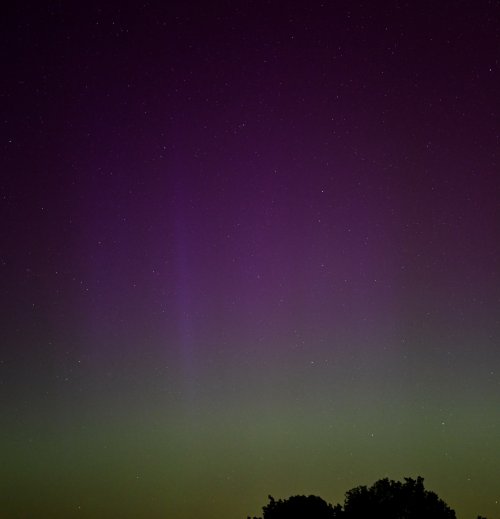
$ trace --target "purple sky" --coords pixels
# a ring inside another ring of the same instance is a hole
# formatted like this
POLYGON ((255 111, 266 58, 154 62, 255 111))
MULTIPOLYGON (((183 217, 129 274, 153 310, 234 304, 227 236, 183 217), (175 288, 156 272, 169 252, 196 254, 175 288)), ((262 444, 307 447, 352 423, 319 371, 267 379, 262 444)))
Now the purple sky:
POLYGON ((0 473, 8 488, 0 507, 8 516, 193 518, 200 513, 223 518, 257 514, 269 494, 315 493, 337 503, 349 488, 381 478, 421 475, 462 517, 499 516, 500 359, 499 2, 244 2, 47 3, 31 2, 7 7, 1 19, 1 208, 2 214, 0 371, 3 435, 8 454, 0 473))

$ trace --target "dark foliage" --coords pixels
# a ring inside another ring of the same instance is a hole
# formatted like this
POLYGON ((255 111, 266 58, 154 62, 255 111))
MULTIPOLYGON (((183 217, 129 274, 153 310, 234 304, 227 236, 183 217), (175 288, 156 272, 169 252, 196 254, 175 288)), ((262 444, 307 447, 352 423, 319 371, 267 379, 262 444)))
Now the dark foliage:
POLYGON ((376 519, 455 519, 455 512, 433 492, 424 490, 423 478, 419 477, 417 479, 405 478, 404 483, 386 479, 382 479, 376 482, 369 488, 362 486, 357 487, 347 492, 344 505, 344 519, 358 519, 370 517, 376 519))
POLYGON ((341 506, 332 507, 332 505, 325 502, 322 498, 312 495, 307 496, 301 495, 297 495, 284 500, 280 500, 276 501, 272 496, 269 496, 269 504, 263 507, 263 519, 336 519, 341 512, 341 506))
POLYGON ((344 506, 337 505, 333 506, 317 496, 293 496, 287 499, 277 501, 269 495, 269 503, 263 507, 263 519, 455 519, 455 512, 433 492, 425 490, 422 477, 416 479, 408 478, 401 482, 385 479, 378 480, 371 487, 359 486, 347 492, 345 498, 344 506))

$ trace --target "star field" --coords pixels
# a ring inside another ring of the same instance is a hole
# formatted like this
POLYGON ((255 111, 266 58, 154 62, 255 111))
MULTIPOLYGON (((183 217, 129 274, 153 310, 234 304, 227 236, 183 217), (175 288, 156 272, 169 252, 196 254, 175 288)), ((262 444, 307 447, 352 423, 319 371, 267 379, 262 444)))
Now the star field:
POLYGON ((258 514, 268 495, 318 494, 330 502, 342 502, 345 490, 386 477, 420 476, 463 518, 500 516, 500 355, 499 6, 497 2, 223 2, 152 2, 75 4, 34 2, 8 6, 1 18, 1 114, 0 385, 2 453, 0 515, 7 517, 95 518, 242 517, 258 514))

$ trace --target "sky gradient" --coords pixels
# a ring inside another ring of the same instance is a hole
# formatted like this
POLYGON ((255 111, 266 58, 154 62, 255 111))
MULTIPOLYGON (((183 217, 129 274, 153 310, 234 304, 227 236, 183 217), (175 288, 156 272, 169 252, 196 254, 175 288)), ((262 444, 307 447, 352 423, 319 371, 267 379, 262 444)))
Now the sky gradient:
POLYGON ((349 488, 385 477, 424 476, 427 488, 436 491, 463 519, 500 517, 500 7, 498 2, 286 2, 234 2, 84 2, 28 2, 7 7, 0 18, 1 175, 0 393, 1 411, 0 515, 11 518, 242 518, 259 513, 269 495, 316 494, 336 504, 349 488))

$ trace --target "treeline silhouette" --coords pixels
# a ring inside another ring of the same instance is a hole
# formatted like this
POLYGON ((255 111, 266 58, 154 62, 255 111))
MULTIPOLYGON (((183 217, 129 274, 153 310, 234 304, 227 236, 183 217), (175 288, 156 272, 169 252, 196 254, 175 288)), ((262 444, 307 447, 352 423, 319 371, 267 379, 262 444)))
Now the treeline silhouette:
MULTIPOLYGON (((345 500, 343 506, 339 504, 333 506, 325 501, 320 497, 313 495, 296 495, 284 500, 276 500, 269 495, 269 503, 263 507, 263 513, 262 518, 256 517, 246 519, 456 519, 455 511, 451 508, 433 492, 425 490, 423 477, 417 477, 418 479, 404 478, 404 482, 390 480, 386 478, 376 481, 371 487, 359 486, 348 491, 345 495, 345 500)), ((485 519, 479 515, 477 519, 485 519)))

